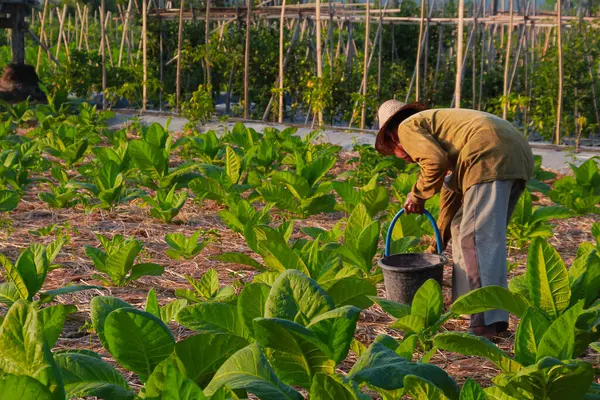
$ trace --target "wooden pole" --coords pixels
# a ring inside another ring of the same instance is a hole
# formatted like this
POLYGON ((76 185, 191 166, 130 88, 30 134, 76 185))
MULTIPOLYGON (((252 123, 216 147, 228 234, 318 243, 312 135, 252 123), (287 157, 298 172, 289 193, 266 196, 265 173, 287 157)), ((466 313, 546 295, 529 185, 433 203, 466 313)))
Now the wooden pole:
POLYGON ((282 5, 281 12, 279 46, 279 99, 278 122, 283 124, 284 110, 284 95, 283 91, 284 85, 284 61, 283 57, 284 45, 284 29, 285 25, 284 20, 286 0, 282 0, 282 5))
POLYGON ((211 90, 211 79, 210 56, 210 12, 211 2, 210 0, 206 0, 205 28, 205 45, 206 49, 205 50, 206 78, 206 82, 207 90, 211 90))
POLYGON ((415 91, 416 94, 415 99, 416 103, 420 101, 421 84, 421 55, 422 51, 424 23, 425 11, 427 0, 421 0, 420 17, 420 21, 418 42, 416 62, 415 69, 415 74, 416 79, 415 86, 416 90, 415 91))
POLYGON ((105 25, 104 21, 105 9, 105 0, 101 0, 100 11, 100 19, 101 41, 101 64, 102 72, 102 108, 103 110, 107 108, 106 90, 107 86, 106 56, 105 46, 104 42, 105 38, 105 25))
POLYGON ((509 81, 510 59, 513 31, 513 19, 514 15, 513 11, 514 5, 514 0, 509 0, 509 16, 510 20, 508 30, 507 41, 505 55, 504 77, 503 96, 503 118, 506 119, 508 111, 508 89, 509 81))
POLYGON ((456 68, 455 93, 455 108, 460 108, 461 102, 462 73, 463 42, 464 20, 464 0, 459 0, 458 11, 458 26, 457 41, 456 68))
POLYGON ((147 0, 142 0, 142 28, 143 56, 142 63, 143 71, 142 94, 142 112, 146 111, 147 103, 147 82, 148 78, 147 63, 147 0))
POLYGON ((247 5, 246 26, 245 48, 244 61, 244 68, 245 66, 244 75, 244 110, 243 115, 246 120, 249 115, 249 72, 250 62, 249 58, 250 48, 250 33, 252 18, 252 0, 246 0, 247 5))
POLYGON ((37 61, 36 66, 36 72, 39 72, 39 69, 41 61, 42 44, 44 43, 45 35, 45 26, 46 18, 48 10, 48 1, 50 0, 45 0, 40 28, 39 38, 40 40, 40 45, 38 49, 37 61))
POLYGON ((123 27, 123 31, 121 41, 119 52, 118 67, 121 67, 122 63, 122 58, 124 50, 125 42, 127 35, 128 26, 129 24, 133 0, 129 0, 127 11, 126 10, 125 17, 123 27))
POLYGON ((21 4, 16 4, 9 8, 13 16, 11 23, 11 32, 12 62, 16 64, 21 65, 25 63, 25 26, 26 6, 21 4))
POLYGON ((365 37, 364 59, 363 78, 363 95, 361 111, 361 119, 360 128, 365 130, 366 118, 366 98, 368 90, 368 54, 369 44, 370 14, 370 1, 372 0, 367 0, 366 5, 365 37))
MULTIPOLYGON (((320 14, 321 6, 321 0, 316 0, 316 51, 317 73, 318 87, 321 88, 322 84, 322 56, 321 23, 321 12, 320 14)), ((319 127, 323 126, 323 111, 320 107, 317 114, 319 127)))
POLYGON ((563 71, 563 58, 562 35, 562 4, 561 0, 557 0, 557 38, 558 60, 558 85, 557 108, 556 130, 555 141, 557 145, 561 143, 561 125, 563 102, 563 86, 564 82, 563 71))
POLYGON ((179 17, 178 38, 177 56, 176 79, 176 109, 179 110, 181 90, 181 55, 182 41, 183 21, 184 1, 186 0, 181 0, 179 17))

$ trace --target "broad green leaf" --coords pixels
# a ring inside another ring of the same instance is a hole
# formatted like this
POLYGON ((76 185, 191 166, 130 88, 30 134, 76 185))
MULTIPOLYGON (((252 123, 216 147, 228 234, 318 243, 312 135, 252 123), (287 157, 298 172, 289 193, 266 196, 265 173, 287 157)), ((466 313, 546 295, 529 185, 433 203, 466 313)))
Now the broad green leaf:
POLYGON ((217 271, 211 268, 205 272, 199 280, 193 279, 188 279, 188 281, 194 288, 201 297, 205 299, 210 299, 216 296, 219 292, 219 280, 217 271))
POLYGON ((256 318, 254 322, 254 329, 257 341, 266 351, 268 358, 278 377, 284 382, 293 386, 299 386, 309 389, 311 384, 313 376, 318 373, 334 374, 335 364, 327 355, 327 349, 314 332, 294 322, 282 319, 272 318, 256 318))
POLYGON ((344 306, 324 313, 314 318, 308 326, 308 329, 315 333, 320 340, 327 346, 329 357, 338 363, 345 359, 351 344, 353 338, 360 312, 358 308, 351 306, 344 306))
POLYGON ((84 285, 70 285, 40 293, 39 294, 40 299, 43 303, 47 303, 53 300, 57 296, 88 290, 108 290, 105 288, 100 286, 84 285))
POLYGON ((63 330, 67 315, 77 311, 77 308, 73 305, 59 304, 41 309, 37 312, 40 323, 43 328, 44 336, 46 342, 50 348, 54 347, 59 337, 63 330))
POLYGON ((366 208, 363 204, 359 204, 353 211, 350 215, 345 229, 344 236, 344 243, 349 245, 353 248, 358 243, 360 235, 366 227, 372 223, 372 220, 366 208))
POLYGON ((170 302, 163 306, 160 310, 160 319, 166 324, 176 319, 177 314, 184 308, 187 306, 187 300, 183 299, 178 299, 170 302))
POLYGON ((411 306, 411 315, 423 318, 426 327, 432 326, 441 316, 443 309, 443 299, 442 290, 438 282, 433 279, 429 279, 418 289, 413 299, 413 302, 411 306))
POLYGON ((536 355, 538 351, 538 347, 544 334, 550 326, 550 321, 537 309, 530 307, 523 315, 518 326, 515 337, 515 359, 524 366, 533 365, 536 361, 536 355))
POLYGON ((16 285, 12 282, 6 282, 0 285, 0 303, 2 303, 9 307, 15 302, 21 298, 16 285))
POLYGON ((532 225, 540 221, 544 221, 552 219, 562 219, 569 218, 573 216, 573 212, 566 208, 559 206, 547 206, 537 208, 533 213, 530 224, 532 225))
POLYGON ((0 327, 0 370, 3 374, 22 375, 28 376, 40 382, 51 394, 51 398, 55 400, 62 400, 65 396, 62 379, 53 358, 48 345, 45 341, 43 327, 33 305, 25 303, 23 300, 19 300, 9 309, 0 327))
POLYGON ((24 375, 15 375, 9 374, 0 378, 0 398, 5 399, 34 400, 52 400, 56 399, 47 388, 34 378, 24 375))
POLYGON ((18 205, 20 201, 20 196, 16 191, 8 190, 0 190, 0 212, 6 212, 14 210, 18 205))
POLYGON ((127 278, 128 282, 136 280, 144 276, 160 276, 164 271, 164 267, 154 263, 140 263, 133 266, 129 275, 127 278))
POLYGON ((546 241, 542 239, 539 239, 534 241, 530 247, 527 263, 527 275, 529 284, 530 296, 533 305, 541 309, 553 320, 557 318, 569 305, 570 297, 571 293, 569 285, 569 276, 565 265, 557 251, 546 241))
POLYGON ((313 378, 310 390, 310 398, 313 400, 359 400, 359 396, 356 389, 348 384, 343 383, 340 378, 334 375, 334 376, 322 373, 318 373, 313 378))
POLYGON ((254 333, 253 320, 259 317, 263 317, 265 313, 265 306, 271 287, 263 283, 252 283, 244 286, 238 297, 237 309, 237 313, 240 320, 254 338, 254 333))
POLYGON ((128 151, 132 158, 140 169, 142 173, 155 181, 158 181, 163 178, 168 168, 167 154, 164 150, 142 140, 134 140, 129 142, 128 151))
POLYGON ((248 255, 246 254, 234 252, 224 253, 211 257, 212 259, 225 262, 249 266, 254 268, 259 271, 265 271, 265 267, 261 264, 248 255))
POLYGON ((391 326, 393 328, 399 329, 407 333, 420 333, 427 327, 425 318, 421 316, 414 315, 410 314, 402 317, 395 321, 391 326))
POLYGON ((200 387, 191 380, 186 377, 172 364, 167 364, 164 371, 160 371, 158 367, 153 374, 149 378, 146 388, 146 399, 149 400, 205 400, 206 397, 200 387))
MULTIPOLYGON (((23 277, 20 271, 18 270, 16 265, 14 266, 7 258, 0 254, 0 261, 6 271, 7 275, 7 279, 14 284, 20 296, 23 300, 29 301, 35 293, 30 294, 29 289, 29 285, 26 281, 27 278, 23 277)), ((33 276, 33 279, 37 279, 35 275, 35 268, 32 273, 28 274, 29 277, 33 276)), ((32 253, 26 249, 26 253, 30 254, 32 258, 32 253)))
POLYGON ((553 357, 562 360, 567 360, 573 358, 574 354, 575 338, 575 325, 579 316, 583 309, 583 303, 580 302, 565 312, 552 323, 543 335, 538 347, 538 351, 536 355, 536 361, 540 361, 543 357, 553 357))
POLYGON ((495 309, 503 309, 521 318, 529 306, 528 301, 519 294, 510 291, 500 286, 487 286, 476 289, 458 298, 453 304, 451 308, 452 312, 456 314, 474 314, 495 309))
POLYGON ((104 399, 117 400, 133 399, 134 395, 123 376, 111 365, 96 357, 79 353, 66 352, 66 353, 55 354, 54 358, 61 372, 64 382, 66 392, 69 397, 96 397, 104 399))
POLYGON ((132 306, 128 303, 115 297, 105 296, 101 296, 97 297, 93 297, 90 302, 90 313, 92 324, 97 335, 104 348, 110 351, 105 335, 105 321, 108 315, 113 311, 120 308, 128 308, 132 306))
POLYGON ((490 341, 486 338, 474 336, 466 333, 452 332, 445 332, 437 335, 434 339, 434 345, 441 349, 458 353, 469 356, 476 356, 486 358, 495 364, 500 369, 504 372, 517 372, 522 368, 520 364, 509 357, 490 341))
POLYGON ((231 147, 227 146, 226 148, 225 167, 226 173, 230 180, 234 184, 238 182, 240 176, 241 160, 240 158, 231 147))
POLYGON ((404 393, 416 399, 439 400, 444 400, 448 399, 440 389, 431 382, 424 378, 414 375, 406 375, 404 378, 404 385, 405 391, 404 393))
POLYGON ((395 353, 409 361, 412 361, 415 350, 418 343, 418 335, 414 335, 406 336, 403 339, 395 350, 395 353))
POLYGON ((269 294, 265 307, 265 318, 281 318, 296 322, 301 325, 306 326, 317 316, 334 308, 333 302, 327 294, 316 282, 300 272, 296 270, 285 270, 277 279, 274 283, 269 294))
POLYGON ((374 302, 380 306, 383 310, 395 318, 400 318, 404 316, 409 315, 411 311, 411 306, 403 304, 386 299, 373 296, 368 297, 374 302))
POLYGON ((249 339, 250 333, 239 317, 236 307, 228 304, 216 302, 205 302, 196 304, 183 308, 178 314, 176 319, 178 323, 189 329, 203 333, 219 333, 235 335, 245 339, 249 339))
POLYGON ((326 156, 313 160, 304 167, 301 171, 302 176, 306 179, 308 183, 311 187, 320 179, 335 165, 336 157, 326 156))
POLYGON ((160 308, 156 294, 156 292, 154 288, 153 288, 148 292, 146 300, 145 311, 160 318, 160 308))
POLYGON ((408 375, 415 375, 428 380, 441 389, 446 396, 452 398, 457 398, 459 390, 458 387, 452 378, 444 371, 438 367, 430 364, 413 363, 399 356, 392 350, 379 343, 374 343, 369 348, 356 363, 350 371, 347 378, 358 383, 365 383, 386 390, 396 390, 404 387, 404 378, 408 375))
POLYGON ((168 327, 157 316, 132 308, 119 308, 108 315, 104 325, 104 329, 109 351, 120 365, 136 373, 142 381, 146 380, 158 364, 172 353, 175 345, 174 337, 168 327))
POLYGON ((204 391, 207 396, 211 396, 218 390, 225 385, 231 390, 241 389, 245 390, 255 395, 262 400, 279 400, 284 399, 297 400, 301 400, 302 396, 292 388, 282 383, 277 377, 271 368, 260 346, 256 343, 248 346, 238 351, 221 366, 210 383, 204 391))
POLYGON ((105 271, 111 278, 114 282, 119 284, 123 282, 127 274, 132 268, 135 260, 137 256, 142 249, 141 243, 135 240, 124 245, 106 259, 105 267, 105 271))
POLYGON ((348 277, 339 280, 332 285, 327 289, 327 293, 330 295, 335 305, 339 307, 347 305, 351 305, 363 309, 369 308, 372 304, 369 296, 376 296, 377 292, 377 289, 371 281, 365 279, 353 277, 348 277))
POLYGON ((186 376, 199 385, 203 387, 208 383, 214 374, 229 357, 239 350, 248 345, 248 341, 236 335, 218 334, 199 334, 187 338, 179 342, 175 346, 175 353, 182 370, 186 376))
POLYGON ((484 390, 485 394, 489 400, 518 400, 513 397, 509 395, 502 391, 503 390, 496 386, 492 386, 485 389, 484 390))
POLYGON ((261 240, 259 243, 259 249, 265 264, 269 269, 282 272, 286 270, 297 270, 305 274, 309 274, 308 269, 303 261, 296 252, 292 251, 283 240, 261 240))
POLYGON ((468 378, 464 384, 461 390, 459 400, 487 400, 488 398, 482 387, 478 384, 472 379, 468 378))

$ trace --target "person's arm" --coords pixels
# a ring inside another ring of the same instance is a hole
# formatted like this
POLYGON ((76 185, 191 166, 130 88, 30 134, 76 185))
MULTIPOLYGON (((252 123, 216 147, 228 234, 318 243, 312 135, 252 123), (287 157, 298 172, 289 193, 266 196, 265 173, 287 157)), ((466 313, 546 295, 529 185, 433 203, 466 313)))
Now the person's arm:
MULTIPOLYGON (((440 212, 438 216, 437 223, 439 229, 442 237, 442 251, 444 251, 448 244, 451 238, 451 223, 454 217, 459 210, 462 204, 462 194, 450 190, 444 186, 441 190, 440 197, 440 212)), ((437 247, 435 237, 427 251, 427 252, 434 253, 437 251, 437 247)))
POLYGON ((419 125, 420 118, 416 117, 398 126, 398 136, 401 144, 406 152, 414 161, 418 163, 421 169, 420 175, 410 194, 410 200, 414 203, 422 205, 425 201, 435 195, 442 187, 445 175, 449 167, 447 153, 430 133, 427 129, 419 125))

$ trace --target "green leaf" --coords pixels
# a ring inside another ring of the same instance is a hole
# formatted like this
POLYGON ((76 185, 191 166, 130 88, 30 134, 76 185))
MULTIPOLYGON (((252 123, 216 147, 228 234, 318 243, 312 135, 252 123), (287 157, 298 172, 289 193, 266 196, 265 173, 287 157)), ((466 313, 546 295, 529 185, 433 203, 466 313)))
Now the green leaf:
POLYGON ((7 275, 7 279, 12 282, 18 293, 21 299, 28 301, 30 298, 28 287, 25 281, 18 270, 4 255, 0 254, 0 262, 6 271, 7 275))
POLYGON ((565 312, 552 323, 543 335, 539 345, 536 357, 536 361, 540 361, 543 357, 553 357, 562 360, 567 360, 573 358, 574 354, 575 338, 575 326, 576 322, 583 309, 583 303, 580 302, 565 312))
POLYGON ((15 302, 21 298, 17 289, 16 285, 12 282, 6 282, 0 285, 0 303, 2 303, 9 307, 15 302))
POLYGON ((146 300, 145 311, 160 318, 160 308, 157 297, 156 292, 154 288, 153 288, 148 292, 146 300))
POLYGON ((133 266, 131 272, 127 278, 127 282, 134 281, 144 276, 160 276, 164 271, 164 267, 157 264, 151 263, 141 263, 133 266))
POLYGON ((189 329, 203 333, 216 333, 231 334, 246 339, 250 337, 250 333, 240 319, 236 307, 228 304, 216 302, 207 302, 205 303, 200 303, 185 307, 178 314, 176 319, 178 323, 189 329))
POLYGON ((155 181, 158 181, 163 178, 168 168, 167 155, 164 150, 142 140, 134 140, 129 142, 128 151, 132 158, 140 169, 143 174, 155 181))
POLYGON ((54 347, 59 337, 63 330, 67 314, 72 313, 77 311, 77 308, 73 305, 68 305, 61 304, 41 309, 37 312, 40 323, 43 328, 44 336, 46 342, 50 348, 54 347))
POLYGON ((117 400, 134 399, 134 394, 129 388, 125 379, 114 367, 97 357, 79 353, 66 352, 66 353, 55 354, 54 358, 61 372, 68 397, 96 397, 104 399, 117 400))
POLYGON ((310 388, 312 377, 317 373, 334 374, 335 364, 327 355, 327 350, 325 344, 321 342, 315 333, 294 322, 276 318, 256 318, 254 322, 254 329, 257 341, 262 347, 267 349, 267 353, 270 363, 281 380, 290 385, 310 388))
POLYGON ((199 280, 196 280, 191 277, 186 276, 186 278, 200 296, 205 299, 209 299, 214 298, 218 294, 220 289, 219 284, 219 280, 217 271, 211 268, 205 272, 199 280))
POLYGON ((538 347, 544 334, 550 326, 550 321, 537 309, 530 307, 523 315, 518 326, 515 337, 515 359, 520 363, 526 366, 536 363, 536 355, 538 351, 538 347))
POLYGON ((187 338, 179 342, 175 346, 175 352, 177 359, 181 365, 182 372, 185 372, 185 376, 189 378, 202 387, 207 384, 221 365, 236 352, 248 345, 248 341, 236 335, 218 334, 199 334, 187 338))
POLYGON ((441 349, 458 353, 469 356, 473 356, 484 357, 494 363, 498 368, 504 372, 516 372, 521 369, 521 365, 509 357, 490 341, 484 338, 465 333, 453 332, 445 332, 437 335, 434 339, 434 345, 441 349))
POLYGON ((252 283, 244 286, 238 297, 237 309, 237 313, 240 320, 254 338, 254 333, 253 320, 259 317, 263 317, 265 313, 265 305, 271 289, 271 287, 263 283, 252 283))
POLYGON ((559 206, 548 206, 537 208, 533 213, 530 223, 532 225, 538 222, 542 221, 546 221, 552 219, 562 219, 569 218, 573 216, 573 212, 566 208, 559 206))
POLYGON ((296 270, 285 270, 277 279, 274 283, 268 297, 265 307, 265 318, 278 318, 285 319, 296 322, 304 326, 308 325, 313 318, 334 308, 333 302, 327 294, 316 282, 300 272, 296 270))
POLYGON ((404 378, 408 375, 415 375, 428 380, 441 389, 447 397, 454 398, 458 397, 458 387, 452 378, 444 371, 438 367, 430 364, 413 363, 399 356, 392 350, 379 343, 374 343, 369 348, 359 359, 350 371, 347 378, 358 383, 365 383, 386 390, 396 390, 404 387, 404 378))
POLYGON ((391 327, 393 328, 400 329, 406 333, 420 333, 427 327, 425 318, 415 315, 407 315, 400 318, 393 323, 391 327))
POLYGON ((184 308, 187 306, 187 300, 183 299, 178 299, 170 302, 163 306, 160 310, 160 319, 166 324, 176 319, 177 314, 184 308))
POLYGON ((513 293, 505 288, 498 286, 487 286, 476 289, 458 298, 453 304, 451 308, 452 312, 456 314, 474 314, 495 309, 503 309, 521 318, 529 306, 528 302, 524 297, 517 293, 513 293))
POLYGON ((120 308, 131 308, 130 304, 117 298, 108 296, 101 296, 97 297, 93 297, 90 302, 90 313, 92 324, 97 335, 104 348, 110 351, 108 345, 105 335, 105 321, 107 317, 111 312, 120 308))
POLYGON ((175 341, 170 329, 156 316, 133 308, 119 308, 108 315, 104 325, 104 329, 109 351, 121 366, 136 373, 142 381, 146 381, 156 366, 173 352, 175 341))
POLYGON ((359 400, 359 395, 356 389, 348 384, 344 384, 340 379, 335 376, 322 373, 318 373, 313 378, 310 390, 310 400, 359 400))
POLYGON ((444 400, 448 399, 440 389, 427 379, 414 375, 406 375, 404 378, 404 382, 405 394, 411 396, 416 399, 439 400, 444 400))
POLYGON ((368 297, 374 302, 379 305, 382 309, 393 317, 398 318, 405 316, 410 314, 411 310, 411 306, 403 304, 382 298, 377 297, 373 296, 368 297))
POLYGON ((534 241, 530 247, 527 263, 527 275, 529 284, 530 296, 533 305, 541 309, 553 320, 557 318, 569 305, 571 293, 569 285, 569 276, 565 265, 557 251, 548 243, 544 239, 539 239, 534 241))
POLYGON ((248 255, 241 253, 233 252, 228 253, 222 253, 222 254, 210 257, 212 259, 225 262, 243 265, 249 266, 254 268, 259 271, 265 271, 265 267, 261 264, 248 255))
POLYGON ((335 305, 339 307, 347 305, 351 305, 363 309, 369 308, 372 304, 371 296, 376 296, 377 292, 377 289, 373 283, 365 279, 353 277, 347 277, 337 281, 328 288, 327 292, 331 297, 335 305))
POLYGON ((487 400, 488 398, 486 394, 480 385, 476 383, 473 379, 469 378, 464 384, 461 390, 459 400, 487 400))
POLYGON ((6 212, 14 210, 18 205, 20 201, 20 196, 16 191, 8 190, 0 190, 0 212, 6 212))
POLYGON ((241 160, 240 158, 231 147, 227 146, 226 148, 225 167, 226 173, 230 180, 234 184, 238 182, 240 176, 241 160))
POLYGON ((443 310, 443 299, 442 290, 438 282, 433 279, 429 279, 418 289, 413 299, 413 302, 411 308, 411 315, 423 318, 425 322, 426 327, 432 326, 435 322, 439 320, 443 310))
MULTIPOLYGON (((28 376, 40 382, 51 394, 51 398, 55 400, 62 400, 65 396, 62 379, 54 361, 48 345, 45 341, 43 327, 33 305, 25 303, 23 300, 19 300, 9 309, 0 327, 0 370, 3 374, 22 375, 28 376)), ((19 384, 25 383, 19 380, 19 384)))
POLYGON ((292 388, 282 383, 277 377, 271 368, 259 345, 255 343, 248 346, 238 351, 221 366, 210 383, 205 390, 206 395, 211 396, 218 390, 225 385, 231 390, 243 389, 255 395, 262 400, 279 400, 284 399, 301 400, 302 396, 292 388))
POLYGON ((206 398, 201 388, 192 381, 186 377, 172 364, 167 364, 164 371, 157 369, 150 377, 146 386, 146 399, 151 400, 167 399, 170 400, 205 400, 206 398))
POLYGON ((105 268, 103 272, 107 273, 115 284, 122 284, 128 272, 132 269, 134 261, 139 253, 142 249, 141 243, 135 240, 125 243, 125 244, 113 253, 106 259, 105 268))
POLYGON ((57 399, 44 385, 35 379, 25 375, 15 375, 9 374, 0 379, 0 398, 5 399, 34 400, 52 400, 57 399))
POLYGON ((95 289, 98 290, 106 290, 106 288, 100 286, 84 285, 69 285, 63 287, 39 293, 40 299, 43 303, 47 303, 52 301, 57 296, 74 293, 76 292, 95 289))
POLYGON ((329 356, 337 363, 339 363, 346 358, 348 352, 352 342, 358 319, 360 315, 360 310, 352 306, 344 306, 324 313, 314 318, 308 328, 310 330, 315 333, 320 340, 327 346, 329 356))

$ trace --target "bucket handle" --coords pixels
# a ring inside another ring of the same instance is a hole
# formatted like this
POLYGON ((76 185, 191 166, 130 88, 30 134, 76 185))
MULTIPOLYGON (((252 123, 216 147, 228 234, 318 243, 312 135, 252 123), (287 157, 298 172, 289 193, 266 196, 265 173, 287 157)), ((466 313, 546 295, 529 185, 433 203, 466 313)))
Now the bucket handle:
MULTIPOLYGON (((393 230, 398 219, 404 214, 405 210, 403 207, 394 217, 391 222, 386 236, 385 249, 384 255, 386 257, 390 256, 391 249, 392 235, 393 230)), ((435 220, 431 214, 425 209, 424 214, 428 219, 432 226, 435 234, 436 241, 437 253, 441 255, 442 253, 442 241, 441 234, 435 220)))

